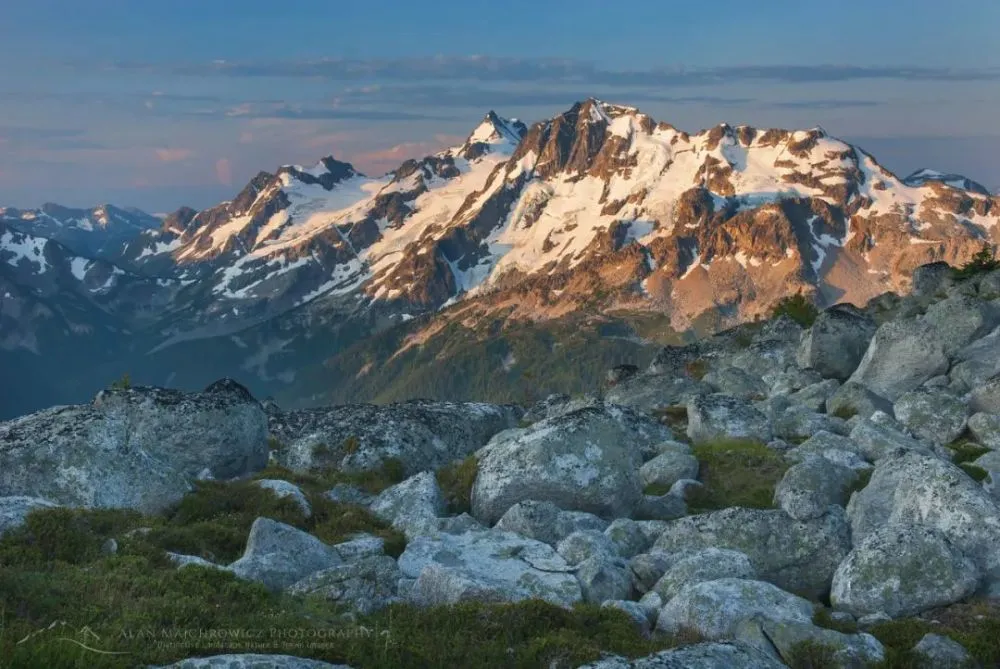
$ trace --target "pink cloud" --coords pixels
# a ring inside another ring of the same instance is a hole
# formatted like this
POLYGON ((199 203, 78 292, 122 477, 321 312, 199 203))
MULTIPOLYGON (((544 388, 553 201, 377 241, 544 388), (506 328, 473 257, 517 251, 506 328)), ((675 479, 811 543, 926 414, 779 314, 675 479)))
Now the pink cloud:
POLYGON ((239 139, 239 143, 244 144, 248 144, 253 143, 254 139, 254 134, 249 131, 241 132, 239 139))
POLYGON ((215 173, 219 182, 224 185, 232 185, 232 171, 231 164, 228 158, 220 158, 215 164, 215 173))
POLYGON ((155 149, 155 153, 158 159, 162 162, 177 162, 185 160, 193 156, 194 152, 193 150, 184 148, 176 148, 172 149, 168 148, 155 149))

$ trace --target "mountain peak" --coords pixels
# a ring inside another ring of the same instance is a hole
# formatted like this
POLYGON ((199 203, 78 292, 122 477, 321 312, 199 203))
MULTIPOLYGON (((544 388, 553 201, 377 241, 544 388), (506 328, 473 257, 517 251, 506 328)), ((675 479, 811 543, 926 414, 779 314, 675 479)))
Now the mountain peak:
POLYGON ((505 119, 491 109, 484 117, 482 121, 473 131, 459 150, 459 154, 467 159, 471 160, 498 149, 502 151, 512 151, 527 133, 527 125, 515 118, 505 119))

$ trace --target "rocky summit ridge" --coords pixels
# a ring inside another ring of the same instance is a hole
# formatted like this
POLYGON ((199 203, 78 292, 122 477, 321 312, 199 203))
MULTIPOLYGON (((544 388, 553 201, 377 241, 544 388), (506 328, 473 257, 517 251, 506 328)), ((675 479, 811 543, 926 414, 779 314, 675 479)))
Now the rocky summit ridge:
MULTIPOLYGON (((591 615, 622 622, 617 638, 634 635, 645 651, 574 647, 579 667, 798 667, 807 651, 833 667, 904 666, 994 666, 999 659, 993 631, 1000 609, 1000 516, 1000 269, 957 272, 942 263, 916 268, 910 295, 882 295, 860 307, 842 304, 820 311, 747 324, 690 344, 663 348, 650 366, 610 369, 606 385, 583 397, 552 396, 533 406, 417 401, 383 406, 353 405, 286 411, 227 378, 196 393, 122 385, 104 390, 90 404, 52 408, 0 424, 0 557, 42 541, 42 520, 76 508, 81 516, 123 508, 141 513, 128 521, 146 530, 95 530, 105 556, 76 568, 112 570, 160 554, 159 573, 200 575, 221 589, 260 584, 256 603, 311 601, 308 617, 348 614, 364 623, 389 610, 395 616, 443 615, 452 606, 481 606, 455 632, 510 606, 545 606, 565 617, 580 603, 594 606, 591 615), (229 511, 210 522, 226 523, 237 507, 249 515, 234 544, 190 543, 182 518, 212 498, 229 511), (369 518, 373 524, 367 534, 332 535, 322 519, 369 518)), ((221 655, 143 650, 149 660, 172 666, 388 666, 345 640, 298 655, 221 655)), ((451 643, 448 629, 429 647, 395 638, 381 652, 402 648, 398 666, 428 666, 451 643)), ((504 648, 526 663, 522 641, 505 637, 504 648)))
POLYGON ((963 263, 985 243, 995 244, 1000 201, 972 179, 925 169, 899 179, 861 148, 831 137, 821 128, 790 130, 721 125, 690 134, 632 108, 588 98, 554 117, 529 126, 490 112, 461 145, 406 162, 382 177, 364 176, 351 165, 327 156, 311 167, 289 165, 256 175, 233 199, 201 211, 181 208, 152 229, 145 223, 91 226, 93 235, 129 229, 128 240, 86 245, 49 223, 81 217, 56 211, 0 213, 0 295, 4 295, 0 348, 5 364, 44 380, 53 364, 76 378, 73 396, 39 387, 43 403, 77 401, 96 390, 86 379, 110 379, 126 370, 147 383, 194 388, 239 371, 257 391, 306 401, 315 391, 301 386, 301 370, 316 366, 372 335, 395 327, 410 328, 413 341, 423 341, 452 324, 556 320, 571 314, 645 313, 663 315, 675 332, 713 332, 764 315, 785 295, 801 291, 822 306, 843 302, 861 304, 885 291, 906 292, 913 269, 928 262, 963 263), (37 288, 53 270, 63 275, 59 293, 37 288), (185 358, 208 361, 198 368, 182 365, 185 358), (68 349, 85 349, 91 356, 62 355, 68 349))

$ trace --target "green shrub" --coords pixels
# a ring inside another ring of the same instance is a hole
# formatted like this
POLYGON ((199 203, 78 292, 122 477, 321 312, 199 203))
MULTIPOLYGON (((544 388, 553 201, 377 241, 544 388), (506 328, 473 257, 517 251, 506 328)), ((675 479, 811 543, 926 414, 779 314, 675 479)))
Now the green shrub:
POLYGON ((53 508, 32 511, 26 518, 24 525, 9 532, 0 541, 0 566, 40 565, 56 561, 72 564, 84 564, 101 557, 104 542, 143 525, 143 516, 137 512, 128 510, 100 509, 85 510, 81 509, 53 508))
POLYGON ((669 493, 671 486, 661 483, 654 483, 643 487, 643 494, 646 495, 658 497, 669 493))
POLYGON ((804 327, 810 327, 815 321, 819 313, 815 305, 805 296, 800 292, 794 295, 785 297, 778 301, 772 310, 772 318, 776 318, 782 316, 787 316, 800 325, 804 327))
POLYGON ((309 525, 306 529, 323 541, 329 544, 335 544, 350 540, 356 534, 365 533, 381 537, 384 541, 385 553, 397 558, 405 549, 406 541, 402 534, 361 506, 334 502, 325 496, 317 495, 311 498, 312 514, 309 525))
POLYGON ((478 472, 478 459, 473 455, 462 460, 454 462, 440 469, 436 473, 437 482, 446 500, 449 513, 455 515, 471 512, 471 494, 478 472))
POLYGON ((129 373, 126 372, 118 379, 114 381, 110 384, 110 389, 115 390, 129 390, 132 386, 129 373))
POLYGON ((830 629, 847 634, 857 633, 858 629, 856 622, 843 622, 833 619, 830 609, 823 607, 818 607, 813 617, 813 624, 820 628, 830 629))
POLYGON ((698 512, 733 507, 772 508, 775 487, 789 466, 783 457, 763 444, 757 442, 737 440, 720 440, 693 446, 692 450, 700 465, 699 478, 704 486, 692 491, 688 505, 692 512, 698 512))
POLYGON ((350 435, 342 442, 342 450, 347 455, 351 455, 357 452, 360 447, 360 441, 355 435, 350 435))
POLYGON ((789 651, 787 657, 783 658, 790 669, 838 669, 841 665, 836 658, 836 649, 830 646, 807 640, 795 644, 789 651))
POLYGON ((952 274, 956 279, 963 280, 982 274, 988 273, 1000 269, 1000 261, 997 260, 993 247, 988 243, 984 243, 980 251, 975 254, 971 260, 960 268, 952 268, 952 274))

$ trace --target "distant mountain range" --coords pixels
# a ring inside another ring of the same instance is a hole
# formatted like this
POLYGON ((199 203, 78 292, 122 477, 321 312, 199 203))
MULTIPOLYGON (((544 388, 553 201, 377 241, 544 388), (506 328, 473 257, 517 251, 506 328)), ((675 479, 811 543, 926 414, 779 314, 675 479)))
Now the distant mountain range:
MULTIPOLYGON (((87 211, 47 205, 38 210, 0 209, 0 370, 16 373, 20 385, 0 396, 0 417, 85 397, 127 370, 135 381, 197 387, 225 374, 238 377, 262 395, 273 393, 294 404, 345 397, 384 398, 388 378, 361 383, 419 348, 434 349, 437 366, 450 360, 442 339, 474 334, 485 343, 499 341, 514 328, 562 328, 567 322, 612 323, 610 338, 640 347, 650 334, 621 323, 656 320, 658 332, 682 336, 714 330, 762 315, 782 296, 802 290, 820 303, 863 302, 885 291, 906 291, 912 268, 930 261, 963 262, 986 242, 995 243, 1000 199, 969 178, 925 169, 900 180, 861 149, 828 136, 821 128, 794 131, 722 125, 691 135, 628 107, 590 99, 531 127, 490 112, 462 145, 404 164, 381 178, 368 177, 329 156, 311 167, 289 166, 256 175, 232 200, 199 212, 185 207, 164 218, 106 205, 87 211)), ((523 371, 508 344, 486 347, 487 367, 511 379, 523 371)), ((439 395, 448 391, 416 384, 406 392, 439 395)))

